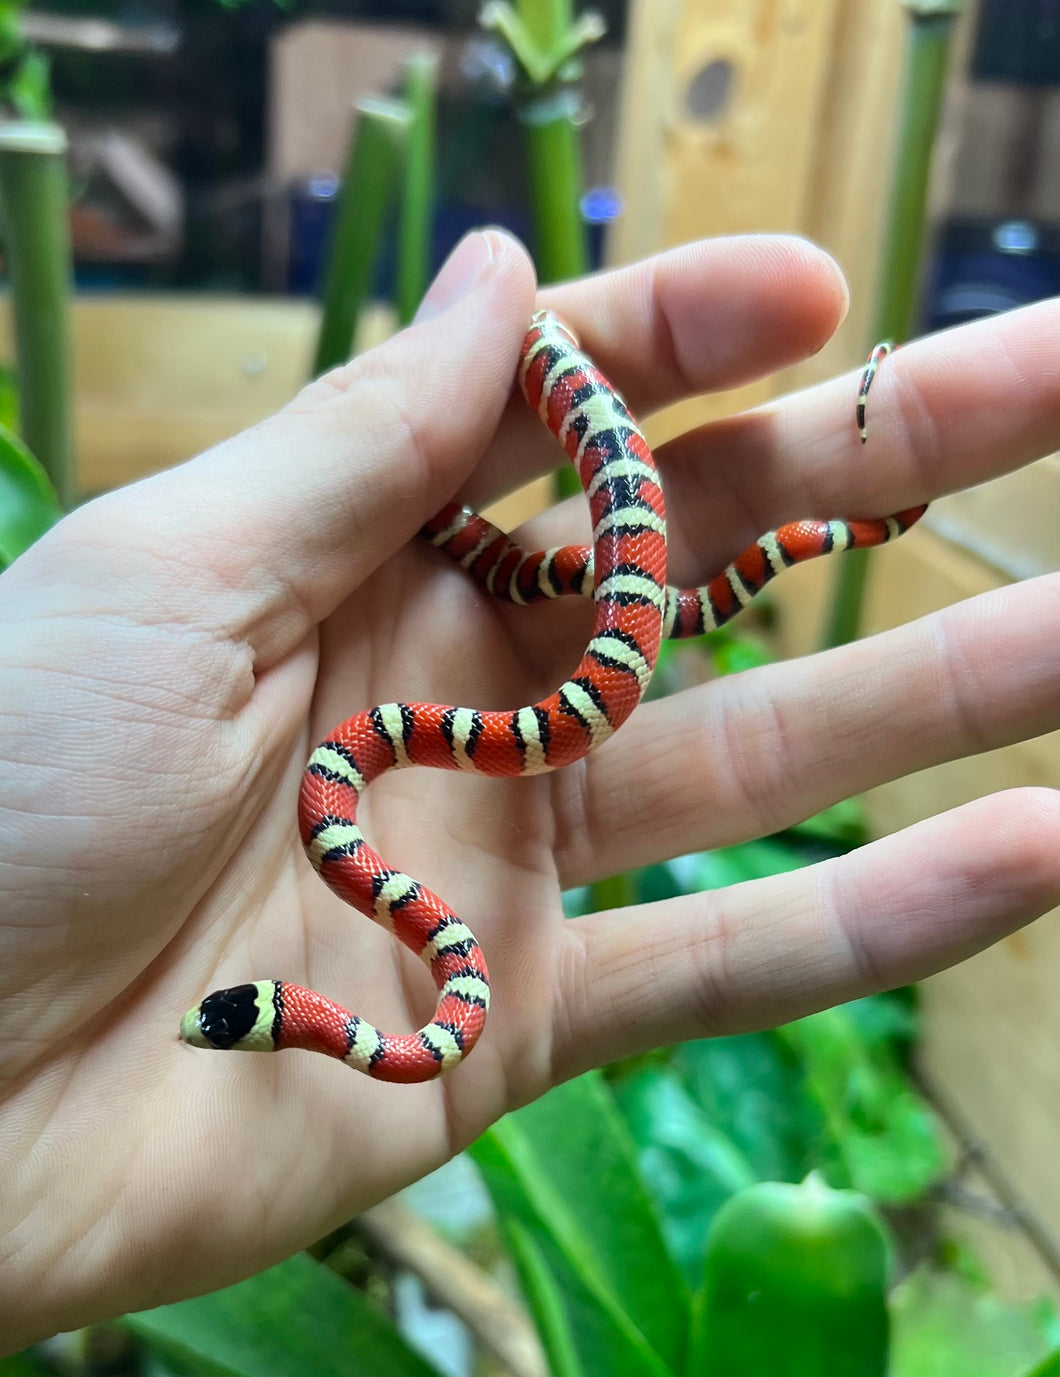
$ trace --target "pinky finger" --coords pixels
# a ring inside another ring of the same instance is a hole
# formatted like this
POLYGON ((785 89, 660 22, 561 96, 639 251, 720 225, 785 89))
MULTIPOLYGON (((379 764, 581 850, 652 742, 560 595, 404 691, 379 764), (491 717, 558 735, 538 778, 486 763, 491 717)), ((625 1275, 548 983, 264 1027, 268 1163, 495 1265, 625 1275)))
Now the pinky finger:
POLYGON ((588 916, 568 924, 554 1023, 552 1070, 557 1081, 627 1055, 674 1042, 773 1026, 841 1002, 918 980, 965 959, 1044 913, 1057 902, 1060 796, 1048 789, 1026 788, 993 795, 911 827, 840 858, 798 871, 670 901, 588 916))

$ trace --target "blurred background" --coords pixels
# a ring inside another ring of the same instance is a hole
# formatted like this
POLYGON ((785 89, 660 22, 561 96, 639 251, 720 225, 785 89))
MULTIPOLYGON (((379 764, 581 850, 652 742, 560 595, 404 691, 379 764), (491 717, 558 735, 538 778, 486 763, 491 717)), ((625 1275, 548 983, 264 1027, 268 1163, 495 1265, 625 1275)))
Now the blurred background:
MULTIPOLYGON (((430 117, 427 143, 382 144, 396 168, 357 266, 365 289, 339 326, 338 357, 386 336, 464 231, 486 223, 505 225, 531 245, 543 279, 632 260, 698 237, 783 230, 812 237, 840 261, 852 286, 852 310, 830 346, 786 376, 680 405, 650 420, 652 441, 857 366, 880 332, 904 338, 1056 294, 1060 280, 1060 0, 970 0, 943 21, 892 0, 608 0, 588 8, 561 2, 482 7, 477 1, 61 0, 27 7, 2 0, 0 36, 9 117, 48 121, 64 130, 74 290, 69 300, 73 492, 87 496, 177 462, 281 407, 322 361, 321 298, 363 121, 430 117), (910 108, 928 128, 919 199, 900 203, 896 187, 910 108), (907 232, 911 275, 896 325, 884 332, 896 225, 907 232), (942 59, 917 50, 916 26, 944 28, 942 59), (549 205, 540 162, 569 161, 549 205), (421 196, 417 253, 403 247, 415 196, 421 196), (430 164, 418 183, 404 179, 416 148, 430 164), (937 82, 913 89, 935 60, 937 82)), ((696 1330, 720 1210, 756 1183, 816 1180, 856 1194, 887 1234, 890 1343, 883 1357, 790 1371, 910 1377, 1017 1377, 1053 1372, 1060 1254, 1058 932, 1055 915, 923 985, 765 1033, 672 1049, 573 1084, 509 1120, 474 1152, 286 1266, 230 1293, 235 1349, 209 1351, 201 1300, 51 1342, 0 1374, 318 1371, 546 1375, 788 1372, 785 1366, 726 1366, 696 1330), (313 1348, 316 1307, 366 1305, 387 1320, 376 1354, 313 1348), (263 1316, 288 1305, 310 1319, 293 1368, 253 1341, 263 1316), (690 1297, 668 1336, 656 1332, 661 1297, 622 1258, 637 1251, 690 1297), (551 1214, 518 1148, 540 1157, 563 1206, 551 1214), (594 1222, 618 1210, 626 1230, 604 1258, 594 1222), (548 1163, 572 1123, 579 1124, 560 1167, 548 1163), (625 1302, 646 1285, 655 1320, 625 1302), (340 1299, 318 1281, 321 1268, 344 1282, 340 1299)), ((858 603, 857 630, 869 633, 1058 565, 1060 469, 1055 455, 1005 479, 937 503, 916 531, 882 554, 858 603)), ((1053 737, 927 771, 747 848, 678 861, 569 898, 570 912, 700 889, 813 861, 1008 784, 1057 783, 1053 737)), ((667 659, 658 690, 812 649, 826 639, 837 574, 827 561, 786 574, 747 627, 667 659)), ((13 396, 30 385, 10 311, 0 312, 0 354, 13 396)), ((503 501, 491 514, 511 527, 551 499, 543 481, 503 501)))

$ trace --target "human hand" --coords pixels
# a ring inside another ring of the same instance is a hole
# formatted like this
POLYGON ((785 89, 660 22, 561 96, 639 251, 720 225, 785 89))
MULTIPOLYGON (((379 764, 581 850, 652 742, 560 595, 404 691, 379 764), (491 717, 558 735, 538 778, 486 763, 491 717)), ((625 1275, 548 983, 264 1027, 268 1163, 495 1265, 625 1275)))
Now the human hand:
MULTIPOLYGON (((0 749, 4 827, 0 844, 0 1333, 13 1349, 58 1329, 222 1286, 271 1263, 440 1164, 503 1113, 585 1068, 662 1042, 774 1024, 839 1001, 922 977, 994 941, 1055 902, 1056 800, 1047 790, 1018 790, 977 802, 827 864, 719 892, 565 922, 561 890, 641 864, 774 831, 838 799, 904 773, 1049 729, 1056 699, 1057 581, 1034 580, 830 654, 735 676, 644 707, 592 758, 552 776, 504 781, 418 770, 386 777, 363 800, 364 832, 387 859, 432 885, 471 925, 490 960, 494 1008, 475 1054, 449 1078, 412 1088, 376 1084, 318 1056, 208 1056, 176 1041, 180 1014, 209 989, 268 974, 317 987, 394 1032, 419 1026, 435 1006, 430 981, 412 956, 325 890, 297 844, 294 803, 308 751, 349 713, 393 698, 515 707, 555 688, 585 647, 590 610, 576 602, 522 610, 495 603, 413 533, 456 492, 478 507, 557 463, 555 446, 509 388, 535 293, 526 255, 495 232, 469 239, 451 262, 420 324, 306 389, 279 415, 186 465, 91 503, 65 520, 0 578, 0 749)), ((699 583, 765 529, 793 516, 886 514, 1021 465, 1052 447, 1057 423, 1054 302, 983 322, 903 349, 873 390, 871 461, 852 426, 852 376, 664 445, 657 454, 671 500, 671 582, 699 583)), ((845 291, 830 260, 800 241, 763 238, 695 245, 629 269, 542 293, 641 415, 690 393, 735 385, 792 363, 824 343, 842 313, 845 291)), ((540 546, 574 538, 569 508, 534 521, 522 543, 540 546)))

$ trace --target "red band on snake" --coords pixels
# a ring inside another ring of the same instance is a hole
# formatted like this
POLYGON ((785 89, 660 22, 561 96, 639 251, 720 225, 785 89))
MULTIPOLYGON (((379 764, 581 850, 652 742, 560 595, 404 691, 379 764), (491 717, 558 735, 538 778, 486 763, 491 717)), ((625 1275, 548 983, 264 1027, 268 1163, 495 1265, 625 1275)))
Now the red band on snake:
POLYGON ((663 494, 649 447, 622 399, 555 316, 538 312, 523 342, 517 379, 525 397, 574 462, 589 500, 594 545, 528 553, 475 512, 451 503, 424 526, 423 534, 498 598, 523 604, 568 594, 593 596, 595 612, 591 638, 574 675, 546 700, 514 711, 489 711, 422 703, 386 703, 342 722, 312 754, 303 779, 299 805, 300 833, 311 864, 337 895, 380 924, 426 962, 440 995, 433 1019, 414 1034, 387 1034, 324 996, 282 980, 263 980, 214 992, 183 1017, 180 1037, 195 1046, 260 1052, 299 1048, 335 1057, 378 1080, 406 1083, 428 1081, 466 1058, 482 1033, 491 997, 486 962, 474 935, 451 908, 423 884, 387 865, 367 844, 356 822, 359 799, 368 785, 386 771, 420 765, 502 777, 542 774, 580 760, 620 728, 640 700, 651 678, 662 637, 691 636, 718 627, 741 610, 782 568, 837 550, 883 544, 914 524, 924 507, 873 521, 792 522, 763 537, 704 588, 679 590, 666 586, 666 526, 663 494))

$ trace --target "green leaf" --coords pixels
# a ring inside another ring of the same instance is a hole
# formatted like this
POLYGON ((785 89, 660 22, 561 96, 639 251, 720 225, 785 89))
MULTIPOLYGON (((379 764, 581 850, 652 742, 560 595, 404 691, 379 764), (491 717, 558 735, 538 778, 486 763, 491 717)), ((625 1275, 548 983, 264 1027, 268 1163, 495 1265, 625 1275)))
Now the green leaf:
POLYGON ((508 1251, 517 1273, 524 1298, 533 1318, 544 1347, 551 1377, 588 1377, 578 1356, 577 1347, 567 1319, 564 1298, 542 1252, 529 1231, 514 1217, 509 1217, 501 1224, 508 1251))
POLYGON ((814 1167, 823 1166, 820 1147, 826 1130, 820 1109, 808 1100, 801 1087, 802 1069, 793 1054, 771 1031, 690 1042, 676 1049, 672 1065, 680 1074, 690 1094, 717 1129, 725 1135, 744 1156, 759 1179, 798 1182, 814 1167))
POLYGON ((664 1065, 641 1065, 630 1073, 613 1077, 610 1084, 637 1146, 640 1171, 655 1200, 669 1247, 693 1287, 700 1282, 707 1231, 718 1209, 730 1195, 757 1180, 754 1169, 739 1148, 719 1130, 692 1098, 676 1070, 664 1065))
POLYGON ((1024 1377, 1026 1370, 1052 1357, 1056 1373, 1055 1356, 1049 1352, 1051 1345, 1027 1310, 1004 1303, 995 1296, 983 1292, 953 1274, 939 1272, 926 1265, 918 1268, 896 1288, 891 1298, 893 1377, 1024 1377))
POLYGON ((52 113, 52 100, 50 78, 50 62, 45 54, 36 49, 31 49, 26 52, 8 83, 8 95, 20 118, 25 120, 42 121, 49 119, 52 113))
POLYGON ((814 815, 791 828, 789 833, 801 839, 805 838, 825 842, 845 849, 863 844, 869 837, 863 802, 857 796, 840 802, 814 815))
POLYGON ((667 1368, 600 1276, 590 1250, 565 1226, 551 1233, 563 1205, 523 1195, 520 1166, 494 1128, 471 1149, 500 1214, 502 1232, 510 1238, 516 1225, 516 1264, 522 1277, 527 1265, 535 1265, 525 1300, 547 1326, 541 1334, 552 1346, 552 1356, 571 1348, 574 1361, 566 1363, 570 1370, 606 1371, 616 1377, 673 1377, 672 1369, 667 1368), (554 1303, 562 1305, 561 1315, 540 1313, 554 1303), (524 1245, 528 1238, 534 1249, 533 1257, 524 1245), (548 1275, 548 1284, 541 1280, 541 1271, 548 1275))
POLYGON ((690 891, 686 875, 688 858, 678 858, 677 860, 663 863, 645 868, 636 872, 636 894, 638 903, 653 903, 683 895, 690 891))
POLYGON ((53 1369, 38 1364, 30 1351, 14 1354, 4 1358, 0 1357, 0 1377, 45 1377, 45 1374, 53 1372, 53 1369))
POLYGON ((5 0, 0 5, 0 66, 6 67, 17 57, 25 42, 22 32, 19 11, 21 7, 18 3, 11 0, 5 0))
POLYGON ((935 1115, 925 1100, 918 1094, 885 1043, 871 1048, 865 1041, 850 1010, 841 1005, 782 1027, 777 1033, 796 1054, 804 1066, 807 1091, 820 1108, 843 1161, 851 1185, 874 1199, 892 1204, 914 1200, 942 1175, 946 1166, 945 1151, 935 1115))
POLYGON ((723 630, 709 635, 708 642, 715 671, 721 677, 764 666, 773 662, 774 658, 762 643, 746 633, 736 634, 723 630))
POLYGON ((865 997, 846 1003, 843 1007, 868 1051, 873 1052, 877 1049, 888 1048, 900 1057, 912 1048, 919 1031, 919 1021, 916 990, 912 987, 905 988, 865 997))
POLYGON ((751 879, 762 878, 799 869, 805 864, 801 850, 782 837, 766 837, 715 851, 701 853, 696 870, 696 889, 704 890, 720 888, 751 879))
POLYGON ((516 1220, 527 1230, 542 1253, 562 1293, 580 1359, 590 1373, 606 1372, 616 1377, 658 1377, 680 1369, 689 1319, 689 1293, 664 1243, 659 1220, 636 1169, 633 1145, 612 1097, 599 1073, 591 1073, 558 1088, 490 1129, 471 1149, 503 1221, 516 1220))
POLYGON ((1021 1373, 1019 1377, 1060 1377, 1060 1348, 1055 1345, 1040 1361, 1035 1363, 1028 1369, 1021 1373))
MULTIPOLYGON (((548 1335, 555 1349, 560 1335, 567 1336, 578 1365, 591 1373, 606 1372, 614 1377, 673 1377, 673 1369, 665 1365, 624 1309, 622 1302, 605 1282, 579 1240, 572 1241, 566 1229, 555 1235, 549 1231, 557 1213, 554 1208, 526 1209, 518 1200, 507 1206, 500 1203, 505 1194, 519 1194, 519 1170, 492 1133, 473 1151, 499 1208, 504 1231, 509 1234, 513 1224, 522 1226, 551 1282, 551 1297, 562 1305, 562 1317, 548 1316, 548 1335), (500 1178, 510 1179, 507 1193, 499 1184, 500 1178)), ((527 1303, 541 1310, 543 1290, 539 1279, 535 1277, 536 1288, 527 1294, 527 1303)))
POLYGON ((55 492, 42 467, 19 438, 0 425, 0 569, 6 567, 63 516, 55 492))
POLYGON ((206 1296, 124 1317, 122 1323, 186 1372, 191 1364, 203 1377, 335 1377, 438 1377, 436 1370, 407 1345, 388 1320, 365 1297, 324 1266, 301 1254, 242 1283, 206 1296))

